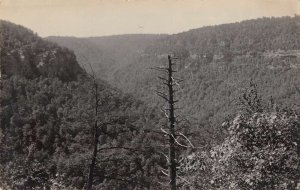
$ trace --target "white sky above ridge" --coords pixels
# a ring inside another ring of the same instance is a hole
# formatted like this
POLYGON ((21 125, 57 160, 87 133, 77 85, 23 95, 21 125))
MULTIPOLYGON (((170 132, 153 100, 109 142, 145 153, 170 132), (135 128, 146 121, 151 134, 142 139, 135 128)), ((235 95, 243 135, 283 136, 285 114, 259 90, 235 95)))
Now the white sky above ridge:
POLYGON ((166 33, 170 34, 185 31, 203 26, 234 22, 261 17, 266 17, 293 16, 300 13, 300 0, 0 0, 0 18, 27 27, 36 32, 43 37, 52 35, 65 36, 76 36, 80 37, 138 33, 166 33))

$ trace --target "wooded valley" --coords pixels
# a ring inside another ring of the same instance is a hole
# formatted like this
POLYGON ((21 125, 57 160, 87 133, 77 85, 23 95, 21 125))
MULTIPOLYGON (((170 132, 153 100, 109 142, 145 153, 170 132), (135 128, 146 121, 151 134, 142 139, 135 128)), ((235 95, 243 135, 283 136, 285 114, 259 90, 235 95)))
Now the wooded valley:
POLYGON ((278 190, 296 190, 300 188, 300 16, 290 17, 264 18, 214 26, 208 26, 173 35, 138 34, 83 38, 54 36, 42 38, 29 29, 4 20, 0 21, 1 72, 0 119, 0 189, 88 189, 93 148, 96 152, 91 189, 170 189, 170 180, 168 171, 170 167, 169 153, 170 139, 174 140, 176 155, 176 189, 239 190, 273 189, 278 190), (167 95, 166 88, 174 84, 175 115, 177 119, 174 125, 178 136, 170 135, 168 113, 170 99, 162 98, 156 94, 167 95), (160 79, 168 76, 162 72, 158 71, 168 66, 168 55, 173 58, 174 74, 165 85, 160 79))

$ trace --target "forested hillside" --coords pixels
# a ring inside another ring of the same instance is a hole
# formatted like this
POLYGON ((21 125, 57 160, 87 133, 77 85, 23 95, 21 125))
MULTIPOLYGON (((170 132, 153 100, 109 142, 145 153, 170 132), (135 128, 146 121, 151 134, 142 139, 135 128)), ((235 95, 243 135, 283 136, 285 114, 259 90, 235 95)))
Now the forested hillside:
POLYGON ((166 35, 135 34, 134 34, 129 35, 121 35, 102 37, 77 38, 75 37, 58 37, 52 36, 47 38, 47 40, 58 43, 62 46, 72 49, 75 53, 79 63, 89 71, 91 68, 86 64, 91 64, 97 73, 100 78, 107 80, 112 80, 111 73, 113 73, 120 68, 121 64, 123 66, 131 64, 134 59, 142 53, 145 48, 151 45, 156 41, 166 36, 166 35))
POLYGON ((53 43, 46 42, 31 31, 29 30, 24 30, 22 26, 14 25, 12 23, 5 21, 0 21, 1 41, 1 71, 2 75, 6 75, 8 77, 15 75, 22 76, 28 79, 36 78, 40 76, 49 77, 56 77, 64 81, 70 81, 75 80, 79 76, 83 74, 83 71, 77 63, 75 55, 67 49, 58 46, 53 43))
POLYGON ((39 37, 30 30, 6 21, 0 21, 0 63, 1 69, 0 82, 0 189, 146 189, 153 190, 168 189, 170 182, 168 175, 171 163, 175 163, 177 189, 237 190, 276 189, 300 190, 300 184, 300 60, 300 16, 290 17, 257 19, 237 23, 205 27, 174 35, 133 35, 87 38, 50 37, 45 40, 39 37), (165 85, 172 93, 170 86, 178 91, 168 97, 160 98, 154 91, 164 92, 163 83, 157 78, 165 74, 157 70, 167 71, 169 77, 165 85), (89 174, 93 152, 97 152, 91 188, 87 188, 89 174), (168 53, 175 59, 176 79, 171 76, 172 70, 164 70, 168 62, 168 53), (174 113, 164 113, 159 108, 170 110, 177 100, 174 113), (171 126, 175 126, 174 133, 171 132, 171 126), (171 146, 176 154, 171 155, 171 146), (174 95, 174 100, 167 99, 174 95), (96 75, 91 72, 92 67, 96 75))
MULTIPOLYGON (((49 38, 49 39, 73 49, 77 55, 84 55, 87 61, 91 62, 99 77, 103 76, 101 69, 105 64, 112 64, 105 59, 114 60, 114 70, 103 70, 107 73, 103 78, 113 85, 124 91, 132 94, 146 103, 150 106, 161 106, 160 99, 154 92, 159 88, 158 72, 148 68, 159 66, 167 65, 167 54, 173 54, 179 58, 177 62, 178 72, 177 77, 184 80, 180 85, 180 90, 177 95, 179 102, 179 107, 182 107, 181 114, 189 119, 196 126, 204 126, 213 134, 217 134, 216 124, 220 124, 227 116, 233 114, 239 109, 238 98, 245 90, 251 80, 258 85, 258 89, 266 102, 273 101, 277 104, 282 104, 286 106, 296 106, 300 101, 296 91, 295 85, 300 84, 300 16, 295 17, 265 18, 215 26, 209 26, 173 35, 163 36, 150 44, 146 44, 138 49, 137 53, 132 56, 131 52, 136 48, 125 48, 122 55, 115 53, 124 42, 123 38, 127 39, 126 43, 134 44, 128 36, 123 36, 122 40, 118 37, 109 37, 116 42, 108 45, 108 53, 96 53, 97 44, 84 46, 89 38, 74 39, 70 38, 49 38), (84 48, 89 48, 96 51, 93 55, 85 53, 84 48), (122 56, 128 52, 129 57, 122 56), (99 64, 94 60, 101 60, 99 64)), ((101 48, 107 44, 103 43, 101 48)))
POLYGON ((98 79, 99 113, 97 118, 94 113, 95 105, 93 80, 80 68, 73 53, 69 50, 45 41, 26 28, 1 20, 1 64, 1 91, 0 102, 1 106, 0 115, 1 119, 0 136, 0 187, 11 189, 47 189, 51 188, 66 189, 81 189, 86 185, 87 175, 92 153, 93 141, 93 129, 95 118, 101 126, 99 149, 95 171, 94 187, 98 189, 121 189, 125 187, 131 189, 149 187, 159 188, 158 179, 162 177, 157 166, 165 166, 165 160, 159 152, 159 146, 163 141, 162 136, 153 135, 157 124, 161 122, 160 117, 155 111, 146 107, 142 102, 135 100, 132 96, 124 94, 102 81, 98 79))

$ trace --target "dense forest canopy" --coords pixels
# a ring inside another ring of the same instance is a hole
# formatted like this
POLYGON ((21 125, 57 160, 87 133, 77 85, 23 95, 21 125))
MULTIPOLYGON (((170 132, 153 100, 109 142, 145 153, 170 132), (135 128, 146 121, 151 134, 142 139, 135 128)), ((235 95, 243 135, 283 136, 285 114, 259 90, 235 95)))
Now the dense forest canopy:
MULTIPOLYGON (((75 189, 82 189, 86 183, 87 171, 91 155, 92 143, 92 130, 94 115, 93 83, 83 69, 79 66, 73 53, 69 50, 43 40, 28 29, 13 24, 5 21, 1 21, 1 35, 4 39, 1 54, 1 97, 0 160, 0 187, 16 189, 40 189, 44 188, 75 189)), ((152 142, 162 142, 163 138, 154 136, 152 132, 161 120, 161 116, 153 110, 131 96, 123 93, 101 80, 97 80, 100 103, 98 120, 101 124, 110 123, 105 125, 105 131, 101 132, 99 149, 102 149, 95 172, 96 178, 94 183, 95 187, 103 189, 119 188, 135 188, 149 186, 159 187, 158 179, 162 177, 157 166, 165 166, 165 160, 159 152, 160 148, 152 142), (110 149, 110 147, 126 146, 126 149, 110 149)))
POLYGON ((93 126, 95 120, 99 121, 99 144, 93 189, 167 189, 169 181, 165 174, 168 168, 167 153, 168 142, 164 128, 168 123, 160 108, 166 104, 153 91, 163 90, 157 78, 161 73, 149 68, 166 66, 168 53, 177 58, 175 76, 184 81, 176 86, 179 90, 175 94, 180 109, 175 112, 184 122, 176 123, 193 146, 188 148, 181 146, 176 147, 178 167, 178 188, 183 189, 239 190, 270 189, 300 189, 300 123, 299 119, 300 97, 300 16, 276 18, 264 18, 216 26, 210 26, 172 35, 125 35, 105 37, 80 38, 66 37, 50 37, 44 40, 30 30, 6 21, 0 21, 1 57, 0 136, 0 188, 15 189, 82 189, 86 187, 88 172, 93 145, 93 126), (99 97, 97 101, 98 115, 94 114, 95 106, 95 82, 98 84, 97 93, 99 97), (89 75, 92 67, 98 79, 94 81, 89 75))
POLYGON ((31 79, 41 76, 50 77, 57 77, 64 81, 70 81, 75 80, 79 76, 83 74, 83 70, 77 63, 75 55, 68 49, 60 47, 53 43, 46 42, 31 31, 29 30, 24 30, 23 26, 15 25, 6 21, 0 21, 1 41, 1 67, 2 75, 5 75, 9 77, 13 75, 20 75, 25 77, 31 79))
POLYGON ((147 36, 134 35, 114 36, 106 38, 99 37, 91 38, 83 38, 53 37, 48 39, 74 50, 75 54, 86 59, 79 59, 80 64, 84 64, 87 60, 92 64, 99 77, 125 92, 130 93, 150 106, 160 108, 163 102, 156 96, 155 91, 159 88, 157 79, 158 73, 148 68, 159 66, 164 66, 167 62, 167 55, 171 53, 176 55, 179 59, 177 63, 178 77, 184 80, 177 95, 180 100, 181 113, 193 123, 195 128, 204 128, 212 134, 219 134, 219 129, 210 126, 220 125, 227 116, 235 113, 239 109, 237 97, 242 93, 251 80, 258 84, 258 88, 264 99, 268 100, 273 99, 278 104, 283 104, 287 106, 296 106, 294 102, 300 102, 295 85, 300 84, 300 17, 263 18, 215 26, 209 26, 173 35, 147 36), (131 56, 123 56, 127 54, 131 56))

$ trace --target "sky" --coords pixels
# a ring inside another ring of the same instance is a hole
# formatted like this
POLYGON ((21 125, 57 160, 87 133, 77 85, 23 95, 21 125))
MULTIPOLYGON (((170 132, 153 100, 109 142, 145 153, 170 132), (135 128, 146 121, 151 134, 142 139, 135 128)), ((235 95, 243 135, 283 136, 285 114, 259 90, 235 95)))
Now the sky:
POLYGON ((43 37, 50 36, 75 36, 80 37, 113 35, 120 34, 142 33, 169 34, 177 33, 204 26, 221 24, 234 22, 262 17, 275 17, 300 15, 300 0, 0 0, 0 19, 7 20, 24 26, 29 28, 43 37))

